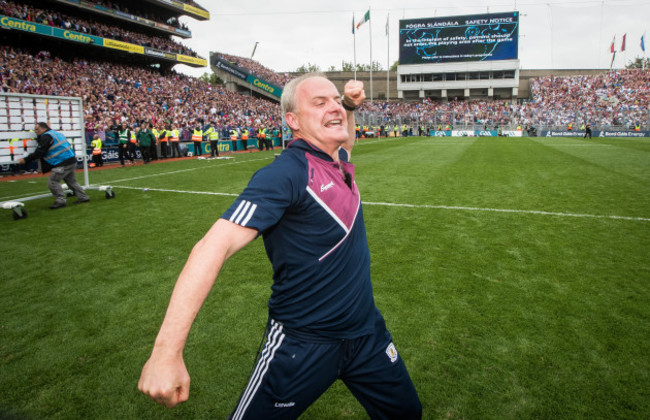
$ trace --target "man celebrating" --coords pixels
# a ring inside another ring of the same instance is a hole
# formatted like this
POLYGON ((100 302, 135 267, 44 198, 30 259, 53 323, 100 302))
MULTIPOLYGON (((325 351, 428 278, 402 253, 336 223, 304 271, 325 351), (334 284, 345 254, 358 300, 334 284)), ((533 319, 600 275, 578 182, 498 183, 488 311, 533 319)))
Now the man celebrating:
POLYGON ((417 393, 374 301, 370 276, 370 259, 359 193, 354 176, 354 166, 349 161, 354 143, 354 111, 365 99, 362 82, 348 81, 342 99, 334 85, 321 74, 310 72, 285 85, 281 100, 283 113, 295 139, 274 162, 258 171, 243 192, 194 248, 178 280, 150 358, 142 370, 138 389, 169 408, 189 398, 189 377, 181 354, 192 322, 226 260, 261 234, 274 271, 266 343, 249 383, 230 418, 235 419, 298 418, 337 378, 342 380, 373 419, 420 419, 422 408, 417 393))
POLYGON ((65 181, 69 188, 74 192, 77 197, 75 204, 89 202, 90 199, 76 179, 75 172, 77 161, 72 146, 63 134, 50 129, 47 123, 40 122, 35 125, 34 131, 37 136, 37 149, 27 157, 19 159, 18 163, 21 164, 39 159, 41 159, 43 173, 51 172, 48 182, 48 187, 56 199, 54 204, 49 206, 50 209, 56 209, 67 206, 66 197, 61 184, 61 180, 65 181))

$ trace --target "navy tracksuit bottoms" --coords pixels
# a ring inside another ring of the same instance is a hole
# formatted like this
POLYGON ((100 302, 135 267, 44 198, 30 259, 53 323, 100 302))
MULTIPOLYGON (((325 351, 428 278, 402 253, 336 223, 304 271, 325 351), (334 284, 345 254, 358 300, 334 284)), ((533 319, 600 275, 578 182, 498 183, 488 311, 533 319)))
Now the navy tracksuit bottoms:
POLYGON ((292 333, 280 323, 271 320, 265 345, 247 386, 230 418, 234 420, 249 419, 296 419, 338 379, 342 380, 368 413, 371 419, 421 419, 422 408, 419 398, 405 366, 394 345, 382 317, 378 317, 374 333, 353 339, 328 339, 310 340, 292 333))

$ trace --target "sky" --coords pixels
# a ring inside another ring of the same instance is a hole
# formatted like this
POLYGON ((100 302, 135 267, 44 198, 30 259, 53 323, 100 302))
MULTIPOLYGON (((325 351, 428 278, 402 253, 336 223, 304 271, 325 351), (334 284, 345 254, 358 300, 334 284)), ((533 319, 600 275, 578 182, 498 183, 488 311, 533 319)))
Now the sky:
MULTIPOLYGON (((594 69, 609 68, 612 58, 610 47, 615 37, 616 56, 613 67, 621 68, 636 57, 644 56, 640 44, 641 36, 650 29, 650 0, 546 0, 506 1, 457 0, 445 2, 426 0, 381 0, 377 1, 339 0, 292 1, 284 0, 243 0, 227 2, 214 0, 195 0, 210 11, 210 21, 203 22, 186 17, 180 18, 192 32, 192 39, 179 41, 207 59, 211 50, 243 57, 250 57, 255 47, 253 59, 276 72, 291 72, 303 65, 313 64, 326 71, 333 67, 340 71, 342 62, 354 62, 355 54, 357 64, 369 64, 371 60, 379 62, 384 70, 399 59, 399 20, 420 18, 516 11, 520 12, 519 45, 520 69, 594 69), (352 35, 352 18, 357 22, 370 10, 370 21, 364 24, 352 35), (626 50, 621 52, 622 37, 626 34, 626 50), (386 33, 387 20, 389 28, 388 37, 386 33)), ((210 71, 208 67, 196 69, 183 65, 176 65, 175 70, 190 75, 197 76, 210 71)), ((650 43, 645 35, 646 57, 650 43)))

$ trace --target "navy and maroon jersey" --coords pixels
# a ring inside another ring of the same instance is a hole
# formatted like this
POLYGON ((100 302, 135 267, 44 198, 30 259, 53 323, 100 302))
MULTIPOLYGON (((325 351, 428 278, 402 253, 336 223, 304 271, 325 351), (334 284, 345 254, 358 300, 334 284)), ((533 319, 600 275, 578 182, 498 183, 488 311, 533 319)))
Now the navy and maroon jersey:
POLYGON ((354 165, 348 162, 348 153, 343 149, 339 150, 340 166, 328 155, 306 141, 299 139, 292 142, 274 162, 256 172, 246 188, 221 217, 239 225, 256 229, 263 237, 267 254, 273 266, 273 278, 272 293, 268 304, 270 317, 296 333, 304 336, 340 339, 358 337, 372 332, 379 313, 375 306, 370 278, 370 258, 359 192, 354 180, 354 165))

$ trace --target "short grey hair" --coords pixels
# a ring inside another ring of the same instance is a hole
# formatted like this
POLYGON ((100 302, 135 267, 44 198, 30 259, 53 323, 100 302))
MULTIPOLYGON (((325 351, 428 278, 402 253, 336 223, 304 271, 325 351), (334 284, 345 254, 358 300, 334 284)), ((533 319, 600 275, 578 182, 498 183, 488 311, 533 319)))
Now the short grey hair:
POLYGON ((297 89, 301 83, 310 78, 319 77, 327 79, 327 76, 322 72, 309 72, 311 73, 306 73, 292 80, 284 86, 283 91, 281 97, 281 101, 282 116, 289 112, 295 112, 297 107, 296 102, 296 93, 297 89))

